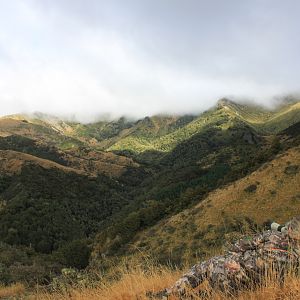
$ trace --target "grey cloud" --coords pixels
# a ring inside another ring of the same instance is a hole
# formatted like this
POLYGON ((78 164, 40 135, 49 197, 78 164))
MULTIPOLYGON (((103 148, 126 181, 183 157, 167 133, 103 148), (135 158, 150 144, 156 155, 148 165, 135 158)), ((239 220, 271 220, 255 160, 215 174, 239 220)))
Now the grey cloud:
POLYGON ((299 91, 300 63, 298 57, 300 46, 299 36, 300 20, 297 15, 300 8, 300 1, 259 0, 231 1, 167 0, 90 1, 76 0, 26 0, 0 1, 0 114, 24 111, 40 111, 57 114, 74 115, 85 120, 99 114, 110 113, 115 116, 127 114, 139 117, 161 112, 175 113, 200 111, 214 104, 218 97, 250 98, 268 105, 273 96, 299 91))

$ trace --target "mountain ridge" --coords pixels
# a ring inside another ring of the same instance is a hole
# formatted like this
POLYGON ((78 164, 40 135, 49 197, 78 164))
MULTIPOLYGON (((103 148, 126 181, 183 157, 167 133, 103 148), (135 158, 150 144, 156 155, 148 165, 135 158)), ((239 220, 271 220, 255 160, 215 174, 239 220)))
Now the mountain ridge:
MULTIPOLYGON (((135 121, 131 121, 123 117, 115 121, 101 121, 93 123, 85 124, 63 120, 57 117, 41 113, 29 114, 19 114, 1 117, 0 120, 0 134, 5 135, 9 135, 13 131, 19 129, 18 134, 25 134, 27 129, 27 136, 30 137, 30 131, 34 137, 34 131, 47 131, 50 136, 59 143, 59 147, 66 149, 82 145, 96 148, 107 151, 132 151, 138 153, 148 150, 168 151, 173 147, 172 143, 166 140, 176 139, 174 143, 187 139, 200 130, 205 124, 205 122, 212 123, 212 112, 220 111, 231 120, 238 119, 264 134, 274 134, 295 123, 300 121, 300 102, 296 100, 280 102, 275 108, 271 109, 255 104, 243 103, 237 103, 231 100, 223 98, 213 108, 196 116, 188 115, 181 116, 169 115, 156 115, 135 121), (205 115, 210 116, 205 121, 205 115)), ((45 142, 50 142, 49 137, 45 142)), ((220 119, 220 115, 215 117, 220 119)))
MULTIPOLYGON (((287 216, 293 213, 291 196, 297 208, 299 155, 299 128, 300 124, 299 101, 285 103, 273 111, 253 105, 237 103, 223 99, 217 105, 198 115, 171 116, 163 115, 148 117, 135 121, 122 118, 115 121, 105 120, 90 124, 80 124, 41 114, 25 118, 21 115, 0 118, 0 237, 4 246, 0 250, 0 257, 7 251, 31 251, 35 254, 24 262, 18 255, 17 261, 8 263, 6 268, 9 280, 16 280, 13 270, 15 262, 26 274, 26 268, 42 268, 44 272, 33 274, 33 282, 53 279, 47 270, 56 275, 65 267, 113 269, 114 262, 136 254, 136 249, 143 249, 146 253, 153 254, 163 263, 172 262, 180 265, 180 258, 195 257, 208 254, 215 245, 219 246, 244 226, 260 226, 265 217, 255 218, 255 212, 266 203, 270 204, 288 188, 287 216), (235 202, 226 193, 227 187, 237 197, 239 206, 234 209, 243 216, 239 219, 226 208, 226 202, 233 206, 235 202), (221 210, 225 210, 228 225, 225 231, 223 223, 205 224, 205 213, 211 217, 215 211, 215 222, 222 220, 221 210), (89 260, 84 257, 84 263, 70 263, 73 257, 81 257, 82 249, 93 252, 89 260), (262 192, 262 186, 278 182, 278 189, 271 192, 262 192), (262 195, 266 200, 253 201, 255 195, 262 195), (177 232, 186 237, 186 241, 180 241, 177 232), (76 254, 65 254, 73 249, 78 246, 76 254), (214 205, 210 207, 207 199, 213 199, 214 205), (249 214, 251 218, 246 219, 247 209, 252 210, 249 214), (182 223, 181 214, 188 219, 182 223), (215 195, 224 195, 224 201, 215 195), (245 203, 241 202, 241 197, 248 199, 245 203), (194 218, 195 222, 188 222, 189 218, 194 218), (177 229, 173 222, 181 224, 177 229), (198 223, 202 231, 197 230, 198 223)), ((276 210, 269 212, 276 217, 280 209, 275 205, 276 210)))

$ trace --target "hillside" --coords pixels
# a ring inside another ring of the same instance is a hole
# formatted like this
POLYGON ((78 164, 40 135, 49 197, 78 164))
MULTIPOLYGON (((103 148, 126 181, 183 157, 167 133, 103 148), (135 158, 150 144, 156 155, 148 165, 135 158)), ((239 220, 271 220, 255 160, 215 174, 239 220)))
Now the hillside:
POLYGON ((33 139, 41 143, 47 144, 49 146, 57 146, 62 149, 76 147, 82 145, 82 142, 76 139, 70 137, 61 133, 58 129, 53 126, 42 121, 36 121, 21 115, 17 115, 13 116, 9 116, 0 118, 0 136, 5 137, 13 135, 16 135, 33 139))
POLYGON ((249 103, 243 104, 238 104, 226 99, 223 99, 218 102, 218 108, 224 108, 227 112, 233 116, 237 117, 243 121, 246 122, 258 131, 267 134, 277 133, 294 124, 299 122, 300 107, 300 103, 295 100, 287 100, 280 103, 275 108, 271 109, 249 103))
MULTIPOLYGON (((111 153, 95 150, 88 148, 78 148, 66 150, 61 150, 52 145, 48 145, 44 142, 23 136, 17 135, 10 135, 5 137, 0 137, 0 150, 13 151, 18 153, 14 153, 15 159, 19 161, 19 162, 28 160, 28 156, 22 155, 22 153, 31 155, 30 160, 33 163, 41 164, 41 159, 43 159, 45 164, 51 165, 52 162, 56 163, 56 167, 65 167, 72 168, 74 172, 93 176, 97 176, 97 174, 104 174, 108 176, 118 177, 131 168, 137 168, 139 165, 129 158, 111 153), (46 164, 45 160, 49 161, 46 164)), ((9 158, 6 158, 7 163, 11 163, 9 158)))
POLYGON ((237 122, 245 123, 258 132, 264 134, 275 134, 300 121, 300 102, 290 102, 282 104, 273 110, 269 110, 263 107, 251 104, 238 104, 226 99, 223 99, 218 102, 217 107, 203 113, 199 116, 192 119, 185 126, 176 128, 174 131, 160 135, 150 136, 141 132, 137 135, 124 136, 107 149, 110 150, 123 150, 131 151, 135 153, 139 153, 147 151, 154 151, 167 152, 172 150, 179 143, 189 139, 194 135, 210 127, 218 128, 222 130, 228 128, 237 122))
POLYGON ((55 169, 55 168, 67 173, 72 172, 80 174, 84 173, 79 170, 73 169, 45 159, 38 158, 38 157, 23 153, 9 150, 0 150, 0 173, 7 175, 16 175, 21 173, 23 168, 27 165, 36 165, 41 167, 45 169, 55 169))
POLYGON ((196 116, 154 116, 135 121, 124 118, 117 120, 104 120, 91 124, 81 124, 42 114, 6 116, 0 119, 0 258, 8 254, 17 259, 6 260, 3 268, 2 281, 8 283, 18 281, 49 282, 66 267, 88 268, 92 274, 95 267, 108 271, 122 257, 130 257, 140 251, 154 255, 163 264, 170 262, 180 265, 186 260, 192 260, 209 255, 212 248, 219 249, 227 239, 240 234, 240 230, 254 229, 269 218, 284 220, 297 211, 299 194, 299 102, 286 102, 273 111, 250 104, 242 104, 223 99, 213 108, 196 116), (263 213, 267 208, 271 215, 267 218, 263 213))
MULTIPOLYGON (((255 171, 275 157, 277 153, 283 153, 291 147, 295 147, 299 141, 298 130, 288 130, 283 134, 265 137, 260 135, 247 126, 238 122, 235 126, 223 131, 219 131, 213 128, 195 135, 192 139, 179 144, 174 150, 166 155, 152 172, 152 176, 144 179, 139 189, 135 190, 134 199, 129 206, 125 206, 111 223, 106 231, 102 232, 98 235, 97 252, 111 256, 120 255, 131 252, 130 243, 138 232, 155 224, 161 220, 165 220, 170 216, 196 204, 207 197, 208 193, 237 180, 255 171)), ((171 256, 162 252, 163 261, 168 261, 171 256)))
POLYGON ((149 117, 136 121, 123 117, 117 120, 105 120, 94 123, 84 124, 63 120, 56 117, 40 113, 29 115, 13 115, 0 118, 0 136, 19 135, 34 139, 49 145, 54 145, 61 149, 70 149, 82 146, 105 150, 137 154, 152 151, 162 153, 171 151, 179 143, 189 139, 195 134, 209 127, 216 127, 223 129, 230 127, 232 123, 239 122, 245 123, 258 132, 264 134, 275 134, 300 121, 300 104, 298 100, 282 100, 274 109, 270 109, 249 103, 236 103, 227 99, 221 99, 215 107, 197 116, 188 115, 182 116, 176 116, 160 115, 149 117))
POLYGON ((275 220, 279 222, 285 222, 293 216, 300 214, 300 146, 290 149, 279 155, 271 161, 264 164, 257 170, 245 177, 223 188, 214 191, 196 205, 160 222, 156 225, 137 235, 132 246, 140 251, 150 251, 154 257, 170 257, 175 261, 188 260, 192 257, 201 257, 209 255, 212 248, 221 247, 227 240, 237 236, 242 228, 246 230, 252 227, 261 226, 268 220, 275 220))

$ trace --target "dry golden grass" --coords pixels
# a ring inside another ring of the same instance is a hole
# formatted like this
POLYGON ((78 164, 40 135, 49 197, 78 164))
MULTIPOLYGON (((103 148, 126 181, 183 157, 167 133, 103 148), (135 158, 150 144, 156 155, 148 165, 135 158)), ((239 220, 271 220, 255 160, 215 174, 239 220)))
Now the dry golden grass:
POLYGON ((84 175, 95 176, 99 173, 118 177, 127 170, 128 167, 137 167, 138 165, 131 160, 114 154, 108 154, 104 152, 92 152, 87 159, 76 156, 76 152, 72 153, 74 155, 65 154, 64 158, 69 162, 69 167, 64 166, 50 160, 44 159, 28 154, 10 150, 0 150, 0 172, 3 173, 12 175, 20 173, 25 165, 30 164, 38 165, 46 169, 51 169, 55 168, 68 173, 71 172, 84 175))
MULTIPOLYGON (((180 277, 181 272, 172 270, 164 267, 154 267, 146 272, 139 267, 128 270, 119 270, 123 273, 120 280, 102 283, 98 287, 91 289, 74 289, 64 293, 37 293, 30 299, 49 300, 61 300, 65 299, 84 300, 147 300, 146 292, 152 291, 155 292, 170 286, 180 277)), ((223 293, 211 290, 206 284, 202 285, 201 289, 205 292, 206 296, 197 296, 195 292, 191 291, 189 295, 193 295, 193 299, 198 300, 202 299, 223 300, 229 299, 236 300, 256 300, 260 299, 271 300, 283 300, 300 299, 300 279, 292 275, 287 276, 284 282, 280 284, 275 274, 267 274, 264 283, 257 287, 253 287, 248 290, 243 290, 238 294, 234 296, 230 296, 223 293)), ((179 300, 179 297, 171 296, 169 300, 179 300)))
POLYGON ((64 166, 52 161, 45 159, 40 158, 32 155, 20 152, 9 150, 0 150, 0 172, 11 175, 15 174, 19 174, 22 170, 23 167, 27 164, 33 164, 38 165, 46 169, 52 169, 54 168, 59 169, 65 172, 74 172, 80 174, 84 174, 82 171, 72 168, 64 166))
POLYGON ((73 168, 80 170, 90 175, 95 176, 99 173, 105 174, 109 176, 118 177, 122 175, 129 167, 139 167, 139 164, 135 163, 132 159, 112 153, 100 151, 91 151, 80 153, 76 150, 68 150, 64 155, 64 159, 68 161, 68 165, 73 168))
MULTIPOLYGON (((300 172, 293 174, 287 174, 285 170, 288 166, 293 165, 300 166, 300 147, 295 147, 278 156, 273 160, 264 165, 256 171, 245 177, 225 187, 211 192, 208 197, 192 208, 187 209, 169 218, 163 220, 156 225, 138 234, 135 238, 135 247, 139 247, 140 243, 152 250, 151 255, 159 255, 163 250, 171 253, 174 248, 181 247, 183 242, 185 249, 193 249, 193 243, 197 238, 194 237, 197 231, 207 232, 202 239, 214 242, 215 238, 213 231, 209 230, 209 226, 225 227, 225 232, 228 224, 228 220, 249 218, 259 225, 269 219, 274 220, 280 223, 284 223, 296 215, 300 215, 300 172), (257 185, 256 192, 246 192, 245 189, 251 185, 257 185)), ((192 253, 186 251, 183 255, 182 259, 184 260, 190 257, 192 253)))
POLYGON ((183 273, 179 271, 173 271, 166 267, 148 266, 146 270, 139 265, 128 268, 128 266, 119 267, 115 271, 115 278, 110 281, 106 280, 100 283, 96 288, 88 289, 75 289, 62 293, 42 293, 38 292, 34 297, 34 299, 49 300, 76 299, 76 300, 87 299, 113 300, 146 299, 146 292, 151 291, 158 291, 173 284, 180 276, 183 273), (117 279, 120 275, 121 279, 117 279))
POLYGON ((10 286, 0 286, 0 299, 6 299, 10 297, 17 297, 25 293, 25 287, 21 283, 17 283, 10 286))

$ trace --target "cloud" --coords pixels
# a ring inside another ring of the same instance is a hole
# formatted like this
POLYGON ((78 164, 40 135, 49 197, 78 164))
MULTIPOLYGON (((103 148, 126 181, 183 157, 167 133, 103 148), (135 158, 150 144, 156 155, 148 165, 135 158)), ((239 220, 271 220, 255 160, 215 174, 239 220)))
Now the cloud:
POLYGON ((105 1, 61 0, 29 1, 13 0, 0 3, 0 114, 36 111, 62 115, 73 115, 82 120, 87 121, 100 114, 109 113, 113 116, 128 115, 139 117, 162 112, 175 113, 185 113, 198 112, 214 104, 217 99, 224 96, 254 99, 265 104, 270 103, 273 96, 299 91, 300 64, 298 58, 300 43, 298 39, 300 24, 297 12, 300 7, 299 1, 260 0, 252 1, 185 1, 123 1, 119 0, 105 1))

